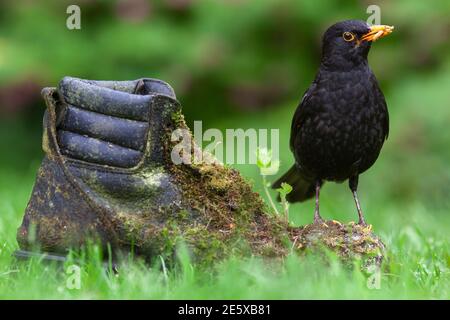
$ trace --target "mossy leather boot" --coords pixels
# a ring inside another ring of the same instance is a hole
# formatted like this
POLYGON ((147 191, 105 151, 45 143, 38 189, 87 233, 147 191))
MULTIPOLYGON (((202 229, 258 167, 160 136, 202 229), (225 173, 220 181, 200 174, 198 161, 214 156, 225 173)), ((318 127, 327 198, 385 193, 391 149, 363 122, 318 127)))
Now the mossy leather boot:
POLYGON ((173 131, 179 128, 187 129, 173 90, 163 81, 152 79, 144 79, 132 81, 92 81, 67 77, 62 80, 57 88, 46 88, 42 91, 47 107, 44 117, 43 149, 45 153, 23 221, 18 231, 17 238, 22 252, 35 250, 66 255, 68 249, 81 247, 92 239, 105 246, 110 245, 114 250, 134 247, 134 251, 148 257, 163 255, 170 258, 180 238, 187 243, 197 258, 214 259, 228 250, 235 250, 228 242, 237 243, 237 238, 249 238, 254 245, 245 246, 246 249, 268 252, 281 250, 279 239, 268 236, 278 224, 272 224, 259 197, 236 171, 215 163, 193 165, 189 164, 173 164, 170 157, 173 144, 171 139, 173 131))
POLYGON ((114 245, 124 241, 121 217, 130 214, 136 215, 177 205, 181 195, 163 168, 164 160, 163 143, 159 140, 166 135, 162 132, 171 126, 171 114, 179 109, 173 90, 166 84, 158 80, 148 79, 121 82, 89 81, 66 77, 60 83, 58 88, 46 88, 41 92, 48 106, 44 116, 43 148, 45 153, 23 221, 18 233, 18 241, 22 249, 29 249, 37 243, 42 251, 64 253, 68 248, 82 246, 90 238, 114 245))

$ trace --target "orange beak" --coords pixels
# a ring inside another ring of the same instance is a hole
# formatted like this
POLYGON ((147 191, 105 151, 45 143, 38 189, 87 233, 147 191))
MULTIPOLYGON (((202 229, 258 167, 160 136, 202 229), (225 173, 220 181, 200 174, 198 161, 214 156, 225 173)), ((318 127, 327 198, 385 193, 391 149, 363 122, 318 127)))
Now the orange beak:
POLYGON ((370 27, 370 31, 362 36, 360 40, 363 41, 375 41, 389 34, 394 30, 394 26, 380 25, 374 25, 370 27))

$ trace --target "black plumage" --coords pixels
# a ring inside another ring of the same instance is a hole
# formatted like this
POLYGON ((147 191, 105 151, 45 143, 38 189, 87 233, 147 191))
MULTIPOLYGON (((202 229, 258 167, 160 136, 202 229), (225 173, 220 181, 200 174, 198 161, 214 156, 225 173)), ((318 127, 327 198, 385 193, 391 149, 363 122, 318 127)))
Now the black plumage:
POLYGON ((358 211, 360 224, 365 224, 357 196, 358 176, 372 166, 378 157, 389 130, 389 121, 388 112, 384 96, 371 69, 368 64, 367 57, 372 42, 391 32, 393 28, 386 26, 368 26, 364 21, 350 20, 334 24, 325 33, 323 37, 322 57, 319 69, 313 82, 304 95, 293 117, 291 129, 290 146, 295 158, 295 163, 290 170, 272 185, 277 189, 284 181, 294 188, 287 198, 289 202, 304 201, 316 195, 315 223, 322 221, 319 211, 319 196, 320 188, 324 181, 332 181, 341 182, 349 179, 349 185, 354 197, 358 211))

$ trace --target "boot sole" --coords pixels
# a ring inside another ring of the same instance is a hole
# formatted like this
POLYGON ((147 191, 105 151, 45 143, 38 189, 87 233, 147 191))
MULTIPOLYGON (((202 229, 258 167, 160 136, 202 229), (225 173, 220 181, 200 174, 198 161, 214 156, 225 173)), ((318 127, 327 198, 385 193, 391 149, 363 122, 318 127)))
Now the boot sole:
POLYGON ((63 263, 67 261, 67 257, 66 256, 48 253, 33 252, 29 251, 21 250, 16 250, 13 254, 14 257, 20 260, 26 260, 34 258, 47 261, 53 261, 63 263))
MULTIPOLYGON (((11 255, 19 260, 24 261, 32 259, 37 259, 41 261, 48 262, 55 262, 61 265, 68 261, 67 256, 49 253, 44 252, 42 253, 38 252, 34 252, 23 250, 17 250, 11 255)), ((118 272, 118 265, 113 260, 112 265, 112 270, 114 273, 118 272)), ((108 263, 104 262, 102 266, 106 269, 109 269, 108 263)), ((77 260, 74 260, 74 263, 77 263, 77 260)))

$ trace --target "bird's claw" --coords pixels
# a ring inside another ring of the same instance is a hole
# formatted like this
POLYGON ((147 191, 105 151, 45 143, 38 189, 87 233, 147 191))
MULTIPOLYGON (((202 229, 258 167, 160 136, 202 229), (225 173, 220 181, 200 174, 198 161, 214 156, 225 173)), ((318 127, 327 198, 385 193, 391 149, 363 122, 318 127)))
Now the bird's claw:
POLYGON ((360 221, 356 224, 363 227, 367 227, 368 226, 366 222, 364 221, 360 221))

